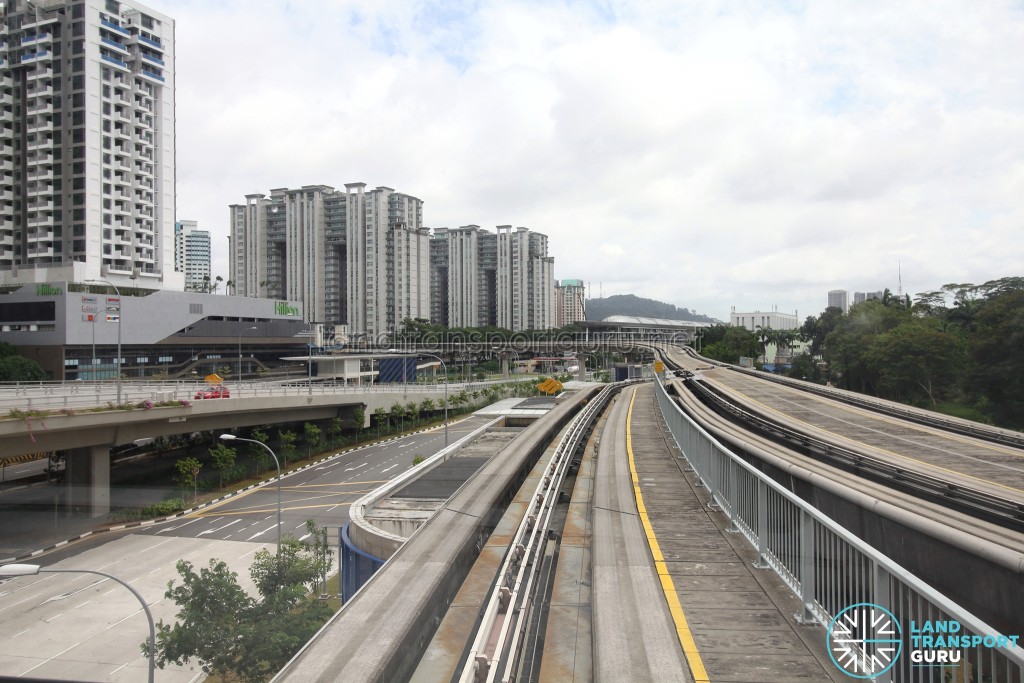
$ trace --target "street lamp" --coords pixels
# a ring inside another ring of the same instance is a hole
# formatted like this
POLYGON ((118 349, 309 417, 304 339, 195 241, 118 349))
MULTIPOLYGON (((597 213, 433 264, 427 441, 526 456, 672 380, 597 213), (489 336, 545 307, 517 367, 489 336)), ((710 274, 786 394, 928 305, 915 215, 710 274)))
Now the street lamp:
POLYGON ((118 327, 116 369, 116 381, 117 405, 121 404, 122 393, 121 376, 121 363, 122 359, 121 352, 121 340, 122 316, 123 312, 122 308, 123 304, 118 287, 109 281, 101 279, 86 279, 85 283, 102 283, 108 285, 114 289, 118 299, 118 327))
POLYGON ((155 625, 152 614, 143 596, 127 582, 113 575, 99 571, 86 569, 68 569, 46 568, 32 564, 9 564, 0 566, 0 578, 37 575, 39 573, 84 573, 98 575, 114 581, 126 587, 139 601, 147 617, 149 626, 149 644, 148 649, 149 661, 148 682, 153 683, 155 679, 156 657, 155 625))
POLYGON ((437 359, 441 364, 445 375, 444 396, 444 444, 446 448, 449 444, 448 429, 448 377, 447 368, 443 360, 439 356, 428 353, 422 353, 420 354, 437 359))
POLYGON ((241 338, 242 334, 246 329, 251 330, 255 330, 257 329, 256 325, 248 328, 241 330, 238 335, 238 380, 240 383, 242 374, 241 367, 242 361, 241 342, 241 338))
POLYGON ((278 476, 277 477, 277 555, 280 556, 281 534, 281 530, 282 526, 281 521, 281 471, 279 462, 277 456, 267 445, 260 441, 251 439, 240 438, 232 434, 224 433, 219 438, 226 441, 234 441, 234 440, 256 444, 264 448, 272 457, 277 467, 278 476))

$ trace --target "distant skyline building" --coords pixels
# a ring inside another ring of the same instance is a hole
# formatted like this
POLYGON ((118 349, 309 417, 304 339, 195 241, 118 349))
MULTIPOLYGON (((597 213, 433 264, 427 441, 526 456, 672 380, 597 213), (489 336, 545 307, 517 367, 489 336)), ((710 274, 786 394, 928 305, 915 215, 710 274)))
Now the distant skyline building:
POLYGON ((184 289, 190 291, 200 291, 200 288, 209 283, 211 275, 211 240, 209 231, 199 229, 196 220, 182 220, 175 223, 175 238, 174 263, 176 272, 184 273, 185 278, 184 289))
POLYGON ((872 300, 882 300, 884 295, 884 291, 876 291, 874 292, 854 292, 854 304, 864 303, 865 301, 872 300))
POLYGON ((520 227, 500 226, 492 233, 476 225, 430 230, 423 227, 423 200, 382 186, 369 191, 365 183, 347 183, 343 191, 324 184, 247 195, 245 204, 230 205, 229 265, 232 294, 303 301, 306 322, 347 326, 348 335, 375 338, 398 331, 405 319, 422 319, 450 327, 500 326, 515 331, 556 327, 558 311, 555 294, 554 259, 548 255, 548 236, 520 227))
POLYGON ((845 290, 832 290, 828 292, 827 306, 838 308, 845 314, 849 312, 849 293, 845 290))
POLYGON ((0 4, 0 132, 0 284, 75 282, 103 278, 120 287, 183 290, 184 275, 174 269, 175 179, 175 24, 171 18, 134 1, 94 0, 19 0, 0 4))
POLYGON ((556 326, 561 328, 586 319, 585 301, 586 297, 586 289, 583 281, 578 279, 563 279, 560 284, 556 284, 556 299, 557 305, 556 326))
POLYGON ((798 329, 801 325, 797 311, 792 314, 779 312, 776 306, 772 311, 765 311, 737 312, 734 305, 730 313, 730 325, 736 327, 742 327, 752 332, 756 332, 758 328, 765 329, 770 328, 774 330, 789 330, 798 329))

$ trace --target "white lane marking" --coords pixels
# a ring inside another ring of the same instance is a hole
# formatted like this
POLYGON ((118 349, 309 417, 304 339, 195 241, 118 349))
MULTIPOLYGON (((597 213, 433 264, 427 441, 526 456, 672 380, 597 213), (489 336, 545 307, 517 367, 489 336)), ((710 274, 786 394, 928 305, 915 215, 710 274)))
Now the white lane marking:
POLYGON ((176 530, 184 527, 197 521, 202 518, 194 518, 182 524, 176 526, 163 528, 156 532, 158 534, 162 533, 176 530))
POLYGON ((0 612, 32 599, 37 597, 41 595, 41 593, 36 593, 21 600, 5 607, 0 608, 0 612))
POLYGON ((79 641, 60 652, 56 654, 52 657, 40 663, 21 673, 18 677, 22 677, 40 667, 41 667, 82 644, 85 641, 79 641))
POLYGON ((265 533, 272 530, 276 528, 276 524, 272 526, 251 536, 245 540, 250 541, 265 533))
POLYGON ((307 525, 304 523, 295 527, 295 529, 298 529, 303 528, 307 525))
POLYGON ((199 533, 198 536, 215 533, 242 521, 240 518, 238 518, 221 527, 214 529, 207 530, 199 533))
POLYGON ((33 629, 30 628, 22 631, 10 637, 10 639, 13 639, 28 632, 33 629))
POLYGON ((130 662, 126 662, 126 663, 110 672, 111 673, 107 676, 112 676, 123 669, 129 666, 130 662))
POLYGON ((51 623, 62 616, 63 616, 63 612, 58 614, 48 619, 47 619, 42 620, 46 623, 51 623))
POLYGON ((400 466, 396 464, 389 467, 388 468, 381 470, 382 474, 387 472, 400 466))
POLYGON ((300 542, 303 541, 313 535, 308 533, 304 535, 299 539, 300 542))
POLYGON ((369 463, 365 462, 361 464, 360 465, 348 468, 345 469, 344 472, 348 472, 350 471, 357 470, 368 465, 368 464, 369 463))
POLYGON ((74 609, 77 609, 91 603, 93 601, 91 600, 87 600, 75 606, 74 609))

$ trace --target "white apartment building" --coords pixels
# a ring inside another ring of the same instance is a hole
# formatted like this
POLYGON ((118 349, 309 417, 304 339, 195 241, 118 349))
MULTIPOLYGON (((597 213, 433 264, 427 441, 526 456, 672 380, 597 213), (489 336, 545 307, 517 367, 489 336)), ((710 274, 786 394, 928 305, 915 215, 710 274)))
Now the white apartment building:
POLYGON ((530 231, 523 227, 514 229, 509 225, 497 226, 496 317, 497 326, 515 331, 552 328, 556 326, 554 259, 548 256, 548 240, 546 235, 530 231))
POLYGON ((405 318, 430 318, 430 232, 422 226, 422 200, 382 186, 367 192, 365 183, 346 183, 346 228, 349 329, 352 334, 364 334, 372 338, 398 330, 405 318))
POLYGON ((234 293, 243 296, 302 301, 306 322, 346 323, 345 272, 345 194, 328 185, 310 185, 296 189, 280 188, 270 190, 270 196, 258 193, 246 195, 246 204, 230 205, 229 271, 234 293))
POLYGON ((174 66, 175 21, 139 3, 110 0, 11 0, 0 4, 0 133, 0 285, 105 279, 116 285, 153 289, 183 289, 184 275, 174 268, 175 168, 174 66))
POLYGON ((238 295, 303 301, 307 322, 348 325, 349 334, 377 336, 397 329, 405 318, 430 318, 430 233, 422 227, 422 201, 385 187, 367 191, 365 183, 349 183, 343 192, 325 184, 292 189, 271 189, 270 195, 246 194, 246 204, 229 206, 231 231, 229 239, 230 278, 238 295))
POLYGON ((832 290, 828 292, 828 307, 832 307, 839 308, 844 314, 849 312, 849 293, 845 290, 832 290))
POLYGON ((562 280, 560 284, 556 284, 556 296, 557 308, 556 325, 561 328, 586 319, 585 303, 586 299, 586 289, 582 280, 574 279, 562 280))
POLYGON ((448 327, 476 327, 487 323, 482 319, 480 277, 480 228, 476 225, 468 225, 455 230, 449 230, 444 233, 448 249, 448 327))
POLYGON ((791 314, 779 312, 776 307, 771 311, 737 312, 734 305, 730 313, 730 325, 736 327, 743 327, 754 333, 757 329, 790 330, 800 328, 801 324, 797 312, 791 314))
POLYGON ((197 221, 189 220, 182 220, 175 223, 175 247, 174 254, 175 271, 185 274, 185 281, 184 286, 186 291, 199 291, 204 285, 208 283, 211 276, 211 240, 209 231, 198 229, 197 221))

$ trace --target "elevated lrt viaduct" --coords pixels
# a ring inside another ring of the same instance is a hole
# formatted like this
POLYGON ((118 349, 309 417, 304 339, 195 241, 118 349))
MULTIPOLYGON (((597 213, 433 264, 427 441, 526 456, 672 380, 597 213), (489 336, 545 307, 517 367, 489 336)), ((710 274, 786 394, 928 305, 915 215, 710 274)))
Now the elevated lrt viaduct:
POLYGON ((696 356, 691 350, 675 349, 663 356, 671 368, 689 376, 675 378, 670 386, 683 410, 752 464, 967 609, 1007 633, 1024 633, 1024 593, 1021 589, 1024 560, 1024 435, 844 391, 720 364, 696 356))
MULTIPOLYGON (((793 619, 801 606, 775 574, 755 568, 756 556, 730 533, 657 424, 648 386, 618 386, 609 390, 587 389, 564 401, 472 477, 277 677, 275 681, 469 681, 754 680, 845 680, 827 660, 822 629, 793 619)), ((1024 538, 1021 533, 1022 453, 1011 434, 961 422, 951 431, 927 424, 927 414, 910 421, 707 363, 680 350, 663 355, 673 367, 693 375, 670 382, 677 404, 753 465, 1003 633, 1024 632, 1019 585, 1024 566, 1024 538)))

